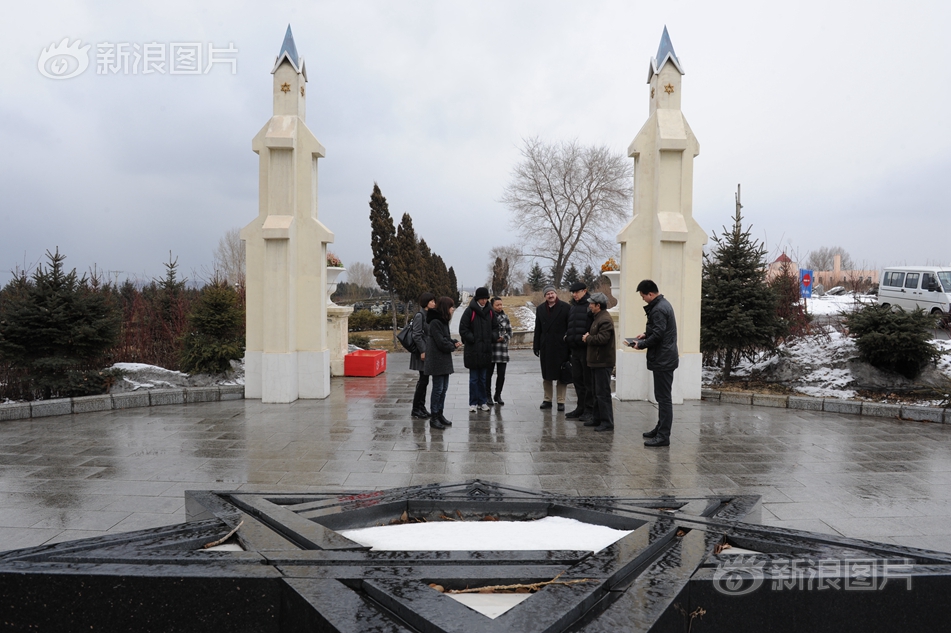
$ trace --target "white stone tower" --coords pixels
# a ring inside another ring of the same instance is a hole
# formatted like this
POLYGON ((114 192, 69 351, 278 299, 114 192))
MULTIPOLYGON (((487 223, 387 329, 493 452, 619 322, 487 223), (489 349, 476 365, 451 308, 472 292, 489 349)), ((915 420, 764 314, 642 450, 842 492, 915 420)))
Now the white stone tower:
POLYGON ((289 403, 301 398, 325 398, 330 392, 330 354, 327 343, 326 244, 333 241, 333 234, 318 220, 317 197, 317 160, 325 156, 325 150, 305 124, 306 85, 307 77, 303 59, 299 55, 289 26, 273 70, 273 116, 252 141, 252 150, 259 155, 259 215, 240 232, 246 243, 247 261, 246 398, 258 398, 267 403, 289 403))
MULTIPOLYGON (((673 398, 676 403, 701 397, 701 356, 699 348, 702 250, 708 236, 692 216, 693 160, 699 153, 699 144, 681 111, 683 69, 676 55, 665 26, 656 58, 651 60, 648 78, 650 88, 649 117, 629 147, 628 153, 634 160, 634 188, 633 217, 616 238, 621 246, 621 296, 619 310, 619 342, 644 332, 646 321, 642 300, 635 290, 641 279, 653 279, 674 308, 678 328, 680 365, 674 376, 673 398)), ((652 374, 646 370, 646 353, 622 345, 617 357, 617 396, 623 400, 653 400, 652 374)))

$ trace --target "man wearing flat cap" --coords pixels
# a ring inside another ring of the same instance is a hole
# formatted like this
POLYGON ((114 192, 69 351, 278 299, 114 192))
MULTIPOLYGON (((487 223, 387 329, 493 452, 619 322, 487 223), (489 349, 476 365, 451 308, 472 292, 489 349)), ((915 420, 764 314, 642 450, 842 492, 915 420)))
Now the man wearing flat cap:
POLYGON ((561 382, 562 366, 569 358, 569 350, 565 338, 567 329, 569 310, 568 304, 558 299, 554 285, 548 285, 543 289, 545 300, 536 310, 536 317, 533 341, 533 350, 536 356, 540 358, 541 371, 544 385, 544 399, 540 407, 542 409, 551 409, 553 405, 553 382, 557 382, 557 403, 558 411, 564 411, 564 406, 567 383, 561 382))
POLYGON ((587 364, 587 347, 582 338, 589 330, 593 317, 588 306, 589 294, 585 282, 578 281, 570 285, 572 299, 569 303, 570 307, 566 337, 571 355, 572 378, 577 396, 577 404, 574 410, 566 414, 565 418, 580 418, 588 426, 595 426, 596 408, 591 371, 587 364))
POLYGON ((616 359, 616 344, 613 320, 607 310, 607 296, 599 292, 590 296, 589 305, 593 318, 588 332, 584 334, 583 340, 587 347, 587 363, 593 375, 595 398, 597 405, 597 420, 599 424, 595 427, 595 431, 613 431, 614 427, 613 406, 610 382, 616 359))

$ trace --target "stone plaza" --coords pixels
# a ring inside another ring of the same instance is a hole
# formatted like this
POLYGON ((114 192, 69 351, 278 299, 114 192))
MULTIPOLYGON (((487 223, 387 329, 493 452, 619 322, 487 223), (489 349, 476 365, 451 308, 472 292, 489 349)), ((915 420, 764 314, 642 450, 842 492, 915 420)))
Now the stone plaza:
POLYGON ((542 392, 537 362, 529 351, 514 351, 501 406, 485 414, 467 412, 467 377, 459 357, 450 383, 446 411, 454 426, 441 432, 408 417, 417 373, 406 370, 407 355, 390 354, 388 371, 374 378, 333 378, 330 398, 275 405, 248 400, 148 407, 0 422, 0 551, 185 522, 184 490, 237 490, 249 492, 361 491, 479 479, 564 494, 654 497, 753 494, 762 496, 762 524, 951 552, 951 428, 943 424, 694 400, 676 406, 671 447, 658 449, 644 448, 641 432, 653 427, 657 409, 647 401, 615 401, 617 428, 613 434, 596 433, 556 412, 538 410, 542 392))

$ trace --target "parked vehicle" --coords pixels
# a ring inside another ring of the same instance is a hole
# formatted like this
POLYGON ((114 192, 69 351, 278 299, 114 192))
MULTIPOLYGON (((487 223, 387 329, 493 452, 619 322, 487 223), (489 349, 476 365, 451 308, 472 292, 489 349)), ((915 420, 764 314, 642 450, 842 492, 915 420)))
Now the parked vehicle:
POLYGON ((922 309, 927 312, 948 314, 951 310, 951 267, 918 266, 886 267, 882 273, 878 295, 878 304, 884 306, 897 306, 907 310, 922 309))

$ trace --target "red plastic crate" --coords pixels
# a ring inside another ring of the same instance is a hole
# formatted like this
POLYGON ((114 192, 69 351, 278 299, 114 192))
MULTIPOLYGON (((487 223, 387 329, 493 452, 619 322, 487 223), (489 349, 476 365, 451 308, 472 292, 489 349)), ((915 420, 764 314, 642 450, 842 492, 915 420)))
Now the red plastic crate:
POLYGON ((376 376, 382 373, 386 370, 386 361, 387 353, 383 350, 359 350, 345 355, 344 360, 344 372, 345 376, 354 376, 371 377, 376 376))

